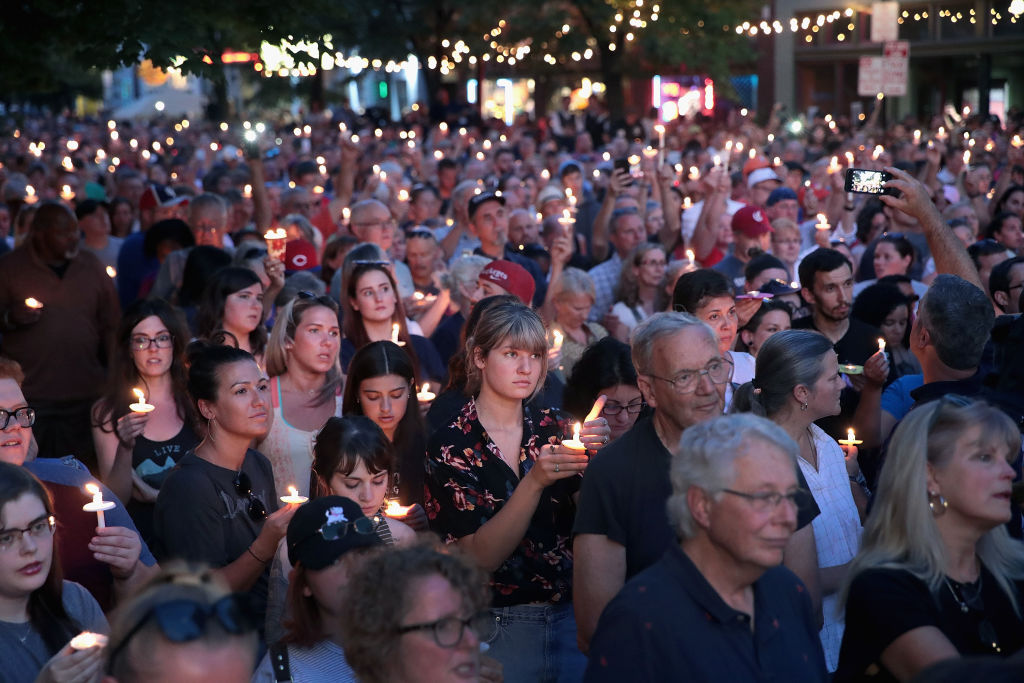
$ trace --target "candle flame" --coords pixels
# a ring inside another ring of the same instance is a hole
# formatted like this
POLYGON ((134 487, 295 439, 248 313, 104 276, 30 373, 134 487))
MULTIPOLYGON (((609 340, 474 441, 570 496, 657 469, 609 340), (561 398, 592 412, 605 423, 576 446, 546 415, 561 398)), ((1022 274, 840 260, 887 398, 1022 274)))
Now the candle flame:
POLYGON ((687 249, 685 253, 686 253, 687 260, 691 262, 691 263, 694 262, 695 258, 695 254, 694 250, 690 249, 687 249))
POLYGON ((403 506, 394 500, 390 500, 385 510, 385 515, 391 517, 401 517, 406 516, 413 506, 403 506))
POLYGON ((137 397, 140 403, 145 403, 145 397, 144 393, 141 389, 137 388, 132 389, 133 394, 137 397))
POLYGON ((297 488, 294 486, 288 486, 289 496, 294 497, 298 496, 297 488))
POLYGON ((282 228, 268 230, 264 235, 264 239, 270 240, 275 239, 287 239, 287 231, 282 228))
POLYGON ((117 272, 115 268, 111 266, 107 266, 105 270, 107 275, 112 278, 116 278, 117 272))
POLYGON ((95 495, 100 492, 100 488, 95 483, 86 484, 84 488, 92 495, 95 495))
POLYGON ((428 393, 429 389, 429 382, 425 382, 422 387, 421 389, 421 393, 428 393))
POLYGON ((853 428, 849 428, 848 431, 848 441, 852 441, 856 440, 855 432, 853 428))

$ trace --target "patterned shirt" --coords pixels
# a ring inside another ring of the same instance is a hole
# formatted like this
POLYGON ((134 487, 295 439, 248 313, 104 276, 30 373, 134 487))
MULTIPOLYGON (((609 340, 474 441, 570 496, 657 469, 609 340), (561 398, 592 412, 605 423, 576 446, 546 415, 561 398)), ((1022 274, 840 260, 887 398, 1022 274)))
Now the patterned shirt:
MULTIPOLYGON (((500 511, 520 481, 535 464, 543 445, 560 442, 569 424, 552 410, 533 411, 524 406, 522 439, 516 474, 504 461, 497 446, 489 437, 478 419, 475 400, 471 398, 452 422, 432 435, 428 447, 425 507, 431 528, 449 544, 474 533, 500 511)), ((573 476, 556 482, 544 490, 525 534, 515 550, 492 575, 493 606, 499 607, 538 602, 558 603, 571 601, 572 556, 571 551, 571 534, 576 507, 572 496, 579 490, 581 477, 573 476)))
POLYGON ((587 320, 598 322, 610 311, 615 299, 614 294, 619 281, 622 265, 622 261, 617 252, 613 252, 612 257, 587 271, 594 283, 595 291, 595 300, 587 320))

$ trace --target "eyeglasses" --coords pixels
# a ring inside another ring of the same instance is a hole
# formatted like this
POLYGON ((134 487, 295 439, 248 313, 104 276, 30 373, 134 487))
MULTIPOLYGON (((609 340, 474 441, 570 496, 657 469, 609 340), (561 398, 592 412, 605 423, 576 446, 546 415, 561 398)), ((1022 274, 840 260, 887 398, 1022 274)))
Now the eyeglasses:
POLYGON ((231 594, 211 604, 184 599, 175 600, 155 605, 130 629, 112 652, 108 664, 107 673, 113 672, 117 657, 125 649, 132 638, 151 620, 155 620, 163 635, 169 640, 176 643, 190 642, 201 638, 207 631, 210 624, 215 620, 225 632, 234 635, 242 635, 256 630, 256 623, 247 599, 243 595, 231 594))
POLYGON ((34 425, 36 417, 36 412, 33 408, 27 407, 22 407, 12 411, 0 409, 0 430, 6 430, 12 419, 16 421, 18 425, 24 428, 28 428, 34 425))
POLYGON ((143 335, 134 335, 130 338, 130 342, 133 349, 142 351, 148 349, 155 344, 156 348, 161 349, 170 348, 173 344, 173 335, 167 333, 160 334, 153 338, 143 335))
POLYGON ((246 496, 248 500, 247 513, 251 520, 257 522, 261 521, 266 518, 267 512, 263 502, 253 495, 251 481, 246 473, 239 471, 236 475, 233 483, 236 493, 240 496, 246 496))
POLYGON ((318 304, 331 309, 337 312, 337 303, 327 295, 318 295, 312 292, 303 290, 297 293, 297 298, 303 300, 310 300, 318 304))
POLYGON ((471 629, 482 642, 490 641, 497 633, 497 622, 489 612, 481 612, 465 620, 457 617, 447 617, 433 622, 403 626, 397 628, 397 633, 401 635, 415 631, 432 631, 435 642, 441 647, 448 648, 454 648, 462 641, 466 627, 471 629))
POLYGON ((799 507, 799 503, 805 492, 801 489, 789 493, 767 492, 754 494, 730 489, 722 489, 722 492, 737 496, 747 500, 751 502, 753 509, 757 512, 765 512, 776 509, 784 499, 797 507, 799 507))
POLYGON ((329 522, 318 529, 312 534, 301 539, 296 545, 302 544, 317 534, 327 541, 333 541, 346 536, 350 528, 354 530, 357 534, 366 535, 374 533, 374 524, 368 517, 361 517, 355 520, 337 521, 329 522))
POLYGON ((682 370, 673 380, 648 373, 644 373, 649 376, 672 384, 677 394, 685 394, 695 392, 703 376, 707 376, 715 384, 721 384, 730 380, 734 364, 729 360, 722 357, 711 361, 701 370, 682 370))
POLYGON ((604 406, 603 411, 606 415, 615 416, 619 414, 624 410, 631 415, 639 414, 645 405, 643 399, 638 399, 626 404, 622 404, 618 402, 608 401, 604 406))
POLYGON ((52 536, 56 524, 54 516, 45 516, 37 519, 30 523, 28 527, 21 529, 0 529, 0 552, 6 552, 19 545, 22 541, 26 533, 32 538, 36 540, 43 540, 52 536))

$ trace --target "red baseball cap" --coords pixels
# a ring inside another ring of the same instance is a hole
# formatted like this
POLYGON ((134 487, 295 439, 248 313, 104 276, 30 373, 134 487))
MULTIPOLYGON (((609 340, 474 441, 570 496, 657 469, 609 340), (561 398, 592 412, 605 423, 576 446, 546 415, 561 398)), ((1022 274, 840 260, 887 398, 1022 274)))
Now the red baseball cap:
POLYGON ((761 208, 753 206, 746 206, 736 211, 732 218, 731 225, 733 230, 743 233, 746 236, 751 238, 774 232, 774 231, 764 212, 761 208))
POLYGON ((530 306, 535 290, 535 283, 533 278, 527 270, 518 264, 505 260, 493 260, 480 273, 479 278, 497 285, 518 298, 526 305, 530 306))
POLYGON ((296 271, 307 270, 314 268, 318 265, 316 250, 313 244, 303 239, 296 239, 286 243, 286 249, 284 262, 286 270, 290 272, 296 271))

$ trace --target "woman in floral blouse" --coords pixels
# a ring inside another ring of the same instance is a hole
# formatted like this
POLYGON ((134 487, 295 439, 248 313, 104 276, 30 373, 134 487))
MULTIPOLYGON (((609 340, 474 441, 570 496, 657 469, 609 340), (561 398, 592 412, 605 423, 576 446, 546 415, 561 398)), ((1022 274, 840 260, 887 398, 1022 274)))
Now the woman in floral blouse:
MULTIPOLYGON (((546 372, 547 352, 544 328, 540 318, 527 306, 513 302, 496 305, 484 314, 467 346, 469 353, 467 393, 472 396, 452 422, 434 433, 429 440, 425 505, 432 528, 447 542, 456 544, 492 575, 492 614, 499 629, 488 653, 503 664, 506 681, 579 680, 587 663, 576 647, 576 627, 572 609, 572 572, 571 531, 582 472, 589 461, 586 452, 561 446, 561 439, 571 437, 572 427, 552 410, 531 410, 524 405, 533 396, 546 372)), ((584 424, 580 439, 590 449, 605 445, 610 430, 604 417, 584 424)))

